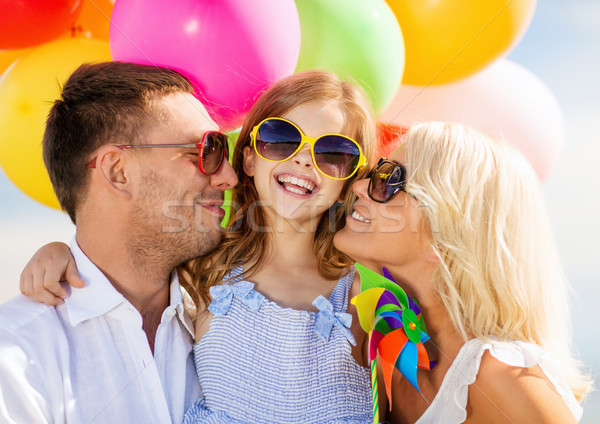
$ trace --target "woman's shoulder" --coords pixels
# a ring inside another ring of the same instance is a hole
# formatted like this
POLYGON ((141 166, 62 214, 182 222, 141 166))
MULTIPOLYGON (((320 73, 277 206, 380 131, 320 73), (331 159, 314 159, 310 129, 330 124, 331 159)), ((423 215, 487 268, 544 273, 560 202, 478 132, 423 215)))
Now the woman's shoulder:
POLYGON ((533 344, 517 341, 491 341, 480 343, 476 361, 474 361, 476 379, 468 388, 467 415, 467 422, 533 422, 560 423, 575 422, 581 417, 581 410, 569 388, 560 375, 560 364, 555 361, 541 348, 533 344))
POLYGON ((488 423, 529 422, 574 422, 580 419, 582 411, 569 387, 561 376, 559 363, 555 361, 541 348, 533 344, 517 341, 480 340, 476 338, 470 340, 463 345, 444 378, 441 386, 431 405, 422 416, 418 423, 441 423, 484 422, 488 423), (544 415, 524 416, 527 413, 534 414, 551 413, 550 419, 544 415))

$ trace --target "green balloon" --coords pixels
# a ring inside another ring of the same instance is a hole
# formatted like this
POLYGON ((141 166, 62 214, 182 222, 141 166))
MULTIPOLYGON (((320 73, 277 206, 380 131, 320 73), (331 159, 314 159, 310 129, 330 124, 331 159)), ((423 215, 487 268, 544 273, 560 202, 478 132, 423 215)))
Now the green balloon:
POLYGON ((367 93, 377 114, 381 112, 391 101, 397 91, 403 75, 405 55, 403 37, 397 20, 393 12, 384 0, 296 0, 301 26, 301 48, 296 72, 315 68, 329 70, 345 80, 353 80, 361 85, 367 93))

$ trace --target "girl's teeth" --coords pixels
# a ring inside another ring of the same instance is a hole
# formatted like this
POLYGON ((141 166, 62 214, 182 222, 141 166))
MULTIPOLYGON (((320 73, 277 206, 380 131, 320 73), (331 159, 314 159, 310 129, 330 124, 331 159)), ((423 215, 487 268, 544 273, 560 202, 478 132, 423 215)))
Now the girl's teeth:
POLYGON ((369 223, 370 223, 370 221, 358 213, 359 212, 353 211, 352 216, 351 214, 352 218, 353 218, 362 222, 369 223))
POLYGON ((294 176, 291 176, 288 175, 280 177, 279 176, 278 181, 281 183, 290 183, 300 187, 306 188, 307 190, 311 191, 314 189, 315 185, 314 183, 308 180, 298 178, 294 176))
POLYGON ((301 190, 293 187, 291 187, 288 185, 284 185, 284 188, 288 191, 301 195, 305 195, 308 193, 306 192, 301 190))

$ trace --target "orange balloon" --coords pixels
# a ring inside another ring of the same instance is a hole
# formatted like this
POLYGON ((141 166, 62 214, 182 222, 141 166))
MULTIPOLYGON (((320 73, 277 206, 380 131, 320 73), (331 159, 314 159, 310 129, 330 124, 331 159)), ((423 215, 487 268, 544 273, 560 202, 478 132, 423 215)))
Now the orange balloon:
POLYGON ((81 14, 71 29, 70 36, 75 37, 92 38, 107 41, 109 36, 110 19, 114 5, 114 0, 85 0, 82 7, 81 14))
POLYGON ((464 78, 482 69, 513 47, 525 32, 533 16, 536 0, 438 0, 434 1, 414 0, 387 0, 388 4, 394 12, 402 30, 405 42, 406 63, 402 83, 420 86, 432 84, 443 84, 464 78))

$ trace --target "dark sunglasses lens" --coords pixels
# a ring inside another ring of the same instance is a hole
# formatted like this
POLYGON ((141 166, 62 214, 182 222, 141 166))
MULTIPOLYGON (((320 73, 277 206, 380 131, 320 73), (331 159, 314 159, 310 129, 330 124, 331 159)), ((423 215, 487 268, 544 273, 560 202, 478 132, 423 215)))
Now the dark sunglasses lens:
POLYGON ((256 147, 259 154, 264 158, 277 161, 281 161, 291 157, 300 144, 302 139, 300 134, 297 128, 287 122, 275 119, 271 119, 262 123, 258 129, 256 137, 256 147))
POLYGON ((219 169, 227 152, 227 135, 217 132, 210 132, 206 134, 202 158, 202 167, 204 168, 204 172, 208 174, 215 174, 219 169))
POLYGON ((327 135, 318 139, 315 143, 314 148, 314 152, 316 164, 321 172, 326 175, 335 178, 345 178, 351 175, 357 168, 360 158, 360 151, 357 145, 349 139, 334 135, 327 135))
POLYGON ((385 162, 376 168, 371 177, 369 188, 369 195, 375 200, 383 202, 387 201, 403 186, 405 179, 405 173, 402 167, 395 164, 387 162, 385 162))

